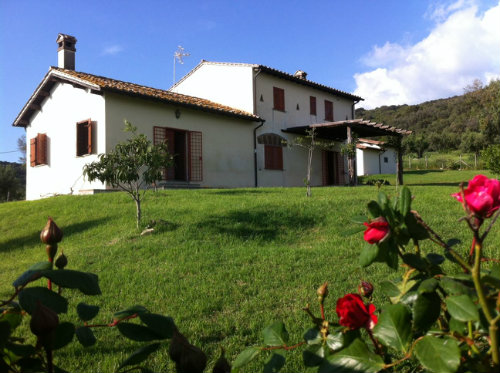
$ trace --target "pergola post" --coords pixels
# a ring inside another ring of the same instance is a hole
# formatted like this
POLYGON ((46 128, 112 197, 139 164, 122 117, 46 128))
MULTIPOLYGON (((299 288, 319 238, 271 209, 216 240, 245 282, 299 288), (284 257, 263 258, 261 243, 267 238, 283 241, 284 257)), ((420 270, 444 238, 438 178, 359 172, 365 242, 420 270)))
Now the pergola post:
POLYGON ((356 185, 356 181, 355 162, 356 152, 355 147, 353 153, 351 153, 352 149, 353 138, 352 133, 352 129, 350 125, 346 126, 347 132, 347 142, 349 151, 348 154, 348 170, 349 186, 353 186, 356 185))
POLYGON ((400 135, 398 136, 397 137, 397 153, 398 151, 397 158, 397 175, 398 185, 402 185, 404 184, 403 179, 403 159, 402 140, 402 136, 400 135))

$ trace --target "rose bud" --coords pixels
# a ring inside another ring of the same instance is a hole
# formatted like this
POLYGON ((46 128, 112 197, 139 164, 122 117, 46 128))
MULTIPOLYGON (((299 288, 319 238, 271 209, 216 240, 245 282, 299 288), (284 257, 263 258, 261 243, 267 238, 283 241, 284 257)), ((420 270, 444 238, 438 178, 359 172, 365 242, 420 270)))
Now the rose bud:
MULTIPOLYGON (((468 183, 468 187, 462 192, 465 198, 465 202, 471 212, 479 218, 488 218, 492 216, 494 212, 500 209, 500 181, 495 179, 489 179, 483 175, 477 175, 468 183)), ((461 193, 456 193, 451 195, 463 204, 464 202, 461 193)))
POLYGON ((379 217, 368 223, 363 223, 367 228, 364 233, 364 240, 371 244, 377 244, 382 242, 389 237, 390 233, 390 226, 384 217, 379 217))
POLYGON ((367 309, 367 307, 360 296, 356 294, 348 294, 337 300, 336 311, 339 318, 339 324, 347 327, 351 329, 358 329, 363 327, 371 330, 375 326, 378 321, 378 317, 374 314, 375 310, 375 306, 373 304, 369 304, 367 309))
POLYGON ((362 280, 360 285, 358 285, 358 293, 362 296, 367 297, 365 298, 370 298, 372 294, 374 289, 373 285, 369 282, 363 281, 362 280))
POLYGON ((322 284, 317 290, 318 299, 320 303, 323 303, 324 299, 327 297, 328 293, 328 283, 326 282, 322 284))
POLYGON ((30 323, 30 328, 33 334, 39 337, 45 336, 56 329, 59 324, 59 319, 57 313, 45 306, 38 300, 36 307, 32 315, 30 323))
POLYGON ((56 267, 59 269, 64 269, 66 266, 68 262, 67 258, 64 254, 62 250, 61 249, 61 254, 60 254, 55 262, 56 267))
POLYGON ((63 234, 63 233, 55 223, 51 217, 49 217, 46 225, 41 232, 40 237, 41 241, 44 243, 49 245, 56 244, 62 240, 63 234))

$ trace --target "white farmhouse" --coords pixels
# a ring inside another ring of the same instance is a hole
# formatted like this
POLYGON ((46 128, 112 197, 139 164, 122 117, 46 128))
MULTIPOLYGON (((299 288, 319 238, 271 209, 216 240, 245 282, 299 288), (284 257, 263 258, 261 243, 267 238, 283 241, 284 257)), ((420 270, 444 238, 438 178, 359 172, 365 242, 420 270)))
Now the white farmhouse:
POLYGON ((52 66, 12 124, 25 128, 28 141, 26 198, 30 200, 58 194, 81 194, 110 189, 109 185, 98 182, 88 183, 81 174, 84 165, 97 159, 98 154, 110 151, 117 143, 126 139, 123 122, 125 118, 156 143, 166 141, 175 158, 175 165, 164 170, 164 186, 207 187, 301 186, 305 175, 307 155, 301 148, 286 148, 285 142, 315 127, 319 137, 338 141, 332 149, 319 151, 314 155, 311 185, 342 185, 355 182, 354 162, 349 163, 340 152, 341 143, 352 141, 352 132, 365 137, 385 135, 403 136, 407 131, 354 118, 354 106, 362 98, 307 80, 305 72, 299 70, 293 75, 261 65, 234 63, 220 63, 203 61, 169 90, 158 89, 75 71, 76 37, 58 34, 58 68, 52 66))

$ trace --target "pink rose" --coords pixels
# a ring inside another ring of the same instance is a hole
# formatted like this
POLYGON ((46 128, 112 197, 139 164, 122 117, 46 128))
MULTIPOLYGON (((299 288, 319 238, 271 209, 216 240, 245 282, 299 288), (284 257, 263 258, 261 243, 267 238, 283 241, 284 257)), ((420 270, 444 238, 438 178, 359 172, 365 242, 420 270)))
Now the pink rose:
POLYGON ((364 327, 371 330, 378 322, 378 317, 374 314, 375 310, 375 306, 369 303, 368 307, 364 304, 362 298, 356 294, 347 294, 342 298, 338 299, 336 307, 336 311, 339 318, 339 324, 350 328, 351 329, 358 329, 364 327))
MULTIPOLYGON (((486 218, 491 217, 494 212, 500 208, 500 181, 495 179, 489 179, 483 175, 477 175, 468 183, 468 187, 464 191, 465 201, 470 211, 480 218, 486 218)), ((459 201, 463 203, 463 199, 461 193, 456 193, 451 195, 459 201)))
POLYGON ((390 226, 386 220, 382 217, 378 217, 378 218, 374 220, 369 223, 363 223, 367 228, 364 233, 364 240, 371 244, 379 243, 385 240, 389 236, 390 232, 390 226))

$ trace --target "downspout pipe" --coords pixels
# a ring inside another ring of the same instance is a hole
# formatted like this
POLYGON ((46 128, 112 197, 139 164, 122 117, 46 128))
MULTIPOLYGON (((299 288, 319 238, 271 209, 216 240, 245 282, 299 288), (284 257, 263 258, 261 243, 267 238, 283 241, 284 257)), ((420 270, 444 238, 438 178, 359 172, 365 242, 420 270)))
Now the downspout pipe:
MULTIPOLYGON (((257 150, 257 130, 264 125, 265 120, 261 119, 261 124, 254 128, 253 132, 254 152, 254 179, 255 187, 258 188, 258 173, 257 150)), ((257 97, 256 80, 257 76, 262 72, 261 68, 258 68, 253 76, 253 110, 255 115, 257 115, 257 97)))
POLYGON ((354 120, 355 118, 355 108, 354 108, 356 104, 360 102, 362 100, 355 100, 352 105, 351 108, 351 119, 354 120))
POLYGON ((265 120, 263 119, 261 119, 261 124, 254 128, 253 133, 254 131, 253 141, 254 139, 254 172, 255 186, 257 189, 258 185, 258 181, 257 154, 257 130, 264 125, 265 120))

